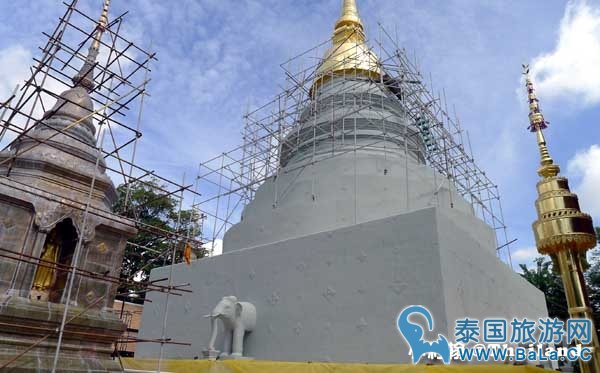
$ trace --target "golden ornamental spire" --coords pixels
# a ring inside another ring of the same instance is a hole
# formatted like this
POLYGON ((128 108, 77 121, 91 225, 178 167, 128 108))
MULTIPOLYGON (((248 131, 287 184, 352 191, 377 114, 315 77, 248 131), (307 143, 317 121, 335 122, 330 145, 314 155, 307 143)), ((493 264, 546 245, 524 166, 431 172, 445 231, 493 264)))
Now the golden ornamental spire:
POLYGON ((326 52, 324 57, 316 72, 316 78, 313 84, 313 90, 321 84, 336 75, 357 75, 376 79, 380 77, 379 58, 366 46, 366 39, 362 22, 359 15, 356 0, 343 0, 342 12, 339 18, 336 22, 332 42, 332 47, 326 52))
POLYGON ((110 0, 105 0, 103 5, 103 9, 100 17, 98 21, 96 32, 94 36, 94 41, 92 44, 91 48, 98 51, 100 46, 101 38, 106 29, 108 22, 108 13, 110 4, 110 0))
POLYGON ((596 242, 595 231, 590 216, 581 212, 577 196, 570 192, 567 178, 557 176, 561 168, 555 164, 549 153, 542 129, 547 128, 547 124, 540 110, 539 101, 536 97, 529 71, 529 65, 523 65, 529 106, 529 119, 530 123, 529 130, 536 133, 541 160, 538 173, 542 178, 537 185, 539 197, 536 203, 538 214, 538 219, 533 226, 538 250, 543 254, 554 254, 563 249, 564 245, 568 243, 569 248, 579 251, 584 251, 595 246, 596 242))
POLYGON ((528 95, 530 128, 530 131, 536 133, 537 140, 541 158, 541 166, 538 171, 539 176, 548 178, 557 176, 560 171, 560 167, 554 164, 553 160, 549 154, 545 138, 542 130, 546 128, 548 123, 545 120, 543 115, 540 110, 539 101, 535 93, 530 75, 529 65, 523 65, 524 73, 526 80, 526 87, 528 95))
POLYGON ((104 0, 102 12, 99 18, 94 34, 92 43, 89 48, 87 57, 81 69, 72 79, 73 83, 77 86, 78 85, 83 87, 90 91, 94 88, 93 74, 94 66, 96 63, 96 59, 98 55, 101 43, 102 36, 106 29, 108 22, 108 13, 110 4, 110 0, 104 0))
POLYGON ((359 16, 358 11, 355 0, 344 0, 342 11, 342 13, 340 17, 336 23, 335 28, 337 29, 344 25, 348 24, 349 25, 354 25, 363 28, 362 22, 359 16))
MULTIPOLYGON (((585 287, 585 280, 583 276, 586 251, 596 246, 596 237, 591 216, 581 212, 577 196, 570 191, 567 178, 558 176, 560 169, 553 161, 549 153, 543 131, 548 125, 541 112, 529 73, 529 65, 523 65, 529 106, 530 131, 535 132, 541 158, 541 165, 537 172, 542 178, 537 184, 538 198, 535 203, 537 214, 537 219, 532 226, 535 237, 537 249, 541 254, 550 255, 561 276, 568 306, 570 318, 585 318, 593 321, 593 317, 585 287)), ((592 348, 593 356, 589 362, 579 362, 582 373, 600 373, 600 348, 595 328, 592 327, 592 343, 588 347, 592 348)))

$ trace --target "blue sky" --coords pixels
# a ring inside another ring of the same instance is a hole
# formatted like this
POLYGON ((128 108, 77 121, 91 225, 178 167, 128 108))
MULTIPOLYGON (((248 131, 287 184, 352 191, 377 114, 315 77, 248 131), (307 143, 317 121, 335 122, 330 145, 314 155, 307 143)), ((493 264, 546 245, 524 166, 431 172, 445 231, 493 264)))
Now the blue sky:
MULTIPOLYGON (((519 239, 513 247, 514 263, 529 262, 535 253, 530 224, 535 218, 534 202, 538 156, 534 136, 527 131, 527 109, 521 75, 521 63, 531 63, 542 109, 550 125, 547 135, 551 153, 580 196, 582 207, 600 224, 600 128, 600 0, 549 1, 411 0, 358 0, 359 9, 368 32, 377 32, 377 21, 396 32, 402 46, 416 54, 423 71, 432 75, 436 87, 445 89, 449 103, 455 106, 463 127, 469 131, 476 160, 499 186, 510 237, 519 239)), ((134 0, 122 1, 114 0, 111 7, 112 16, 130 10, 123 28, 130 38, 147 48, 151 42, 159 60, 153 64, 151 96, 146 102, 138 163, 176 179, 184 170, 193 175, 198 162, 234 147, 241 142, 242 116, 248 106, 258 105, 277 93, 285 77, 278 64, 329 38, 340 9, 341 0, 304 1, 282 0, 134 0)), ((59 0, 0 2, 0 13, 7 15, 0 26, 0 96, 7 97, 15 84, 24 80, 32 58, 43 41, 42 31, 50 32, 65 9, 59 0)), ((101 0, 79 0, 85 9, 100 9, 101 0)))

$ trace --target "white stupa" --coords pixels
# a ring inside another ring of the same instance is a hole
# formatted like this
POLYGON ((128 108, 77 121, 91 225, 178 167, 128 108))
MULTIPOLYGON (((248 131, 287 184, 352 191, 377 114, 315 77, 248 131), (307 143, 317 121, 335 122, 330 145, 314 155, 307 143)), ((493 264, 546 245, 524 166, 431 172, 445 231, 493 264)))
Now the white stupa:
MULTIPOLYGON (((210 323, 203 318, 223 296, 234 295, 255 305, 258 316, 255 330, 246 337, 244 354, 257 359, 298 361, 405 362, 409 360, 408 350, 396 328, 397 314, 408 304, 426 305, 434 315, 436 332, 453 337, 455 320, 460 318, 521 317, 539 318, 547 314, 544 295, 497 258, 495 232, 475 215, 470 204, 460 197, 452 183, 425 164, 423 144, 417 128, 410 120, 399 101, 378 78, 383 74, 376 55, 366 47, 363 27, 354 0, 345 0, 341 17, 336 24, 332 46, 317 71, 311 94, 320 104, 308 106, 285 143, 296 145, 282 149, 280 160, 282 170, 277 178, 267 180, 244 210, 241 222, 231 228, 225 235, 222 255, 175 266, 174 283, 191 283, 193 294, 170 298, 167 337, 192 342, 192 346, 164 345, 165 357, 196 357, 205 348, 210 332, 210 323), (357 100, 377 102, 370 109, 354 112, 357 100), (288 186, 284 195, 273 205, 276 184, 288 186), (314 127, 328 125, 332 130, 315 137, 314 127), (348 140, 348 152, 343 152, 344 138, 348 140)), ((160 338, 165 297, 153 294, 151 303, 144 305, 140 338, 160 338)), ((137 357, 156 357, 160 346, 156 344, 138 344, 137 357)), ((168 267, 152 270, 152 279, 167 277, 168 267)))

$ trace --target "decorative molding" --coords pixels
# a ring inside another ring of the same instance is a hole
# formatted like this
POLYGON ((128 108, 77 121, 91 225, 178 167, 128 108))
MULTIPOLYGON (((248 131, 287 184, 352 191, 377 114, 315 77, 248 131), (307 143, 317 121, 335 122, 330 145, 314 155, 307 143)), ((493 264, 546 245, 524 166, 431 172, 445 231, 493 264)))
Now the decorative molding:
POLYGON ((100 242, 100 243, 96 245, 96 247, 99 253, 104 254, 108 251, 108 247, 104 242, 100 242))
POLYGON ((68 218, 72 220, 74 226, 77 231, 78 235, 82 235, 84 243, 88 243, 94 240, 97 223, 88 217, 84 230, 81 233, 81 225, 83 222, 83 211, 64 205, 58 205, 58 204, 51 207, 47 205, 40 211, 37 211, 34 218, 34 222, 40 232, 47 233, 52 229, 60 222, 68 218))

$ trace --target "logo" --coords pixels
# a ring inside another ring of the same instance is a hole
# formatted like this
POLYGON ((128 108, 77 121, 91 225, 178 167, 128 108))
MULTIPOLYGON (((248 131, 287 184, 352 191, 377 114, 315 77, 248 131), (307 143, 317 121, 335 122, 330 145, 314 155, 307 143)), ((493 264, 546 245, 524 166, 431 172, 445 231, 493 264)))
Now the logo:
POLYGON ((404 309, 400 314, 397 320, 397 326, 400 332, 410 347, 412 352, 412 361, 414 365, 419 361, 422 355, 428 353, 437 353, 442 359, 445 364, 449 364, 451 356, 449 344, 446 338, 442 335, 438 334, 438 340, 432 342, 423 340, 424 331, 421 325, 410 322, 409 317, 415 314, 419 314, 426 319, 428 326, 428 331, 433 331, 433 319, 429 310, 422 306, 413 305, 404 309))
POLYGON ((397 319, 397 328, 409 346, 413 364, 417 364, 425 353, 429 359, 440 359, 446 364, 450 364, 451 360, 478 362, 502 361, 523 362, 530 361, 535 363, 566 361, 589 361, 592 357, 591 343, 593 326, 589 319, 570 319, 565 322, 554 318, 541 318, 537 320, 512 318, 512 320, 487 318, 483 320, 465 318, 456 320, 453 343, 449 342, 446 336, 439 334, 436 341, 428 341, 424 339, 425 331, 423 320, 429 333, 434 330, 433 317, 428 309, 420 305, 411 305, 402 310, 397 319))

